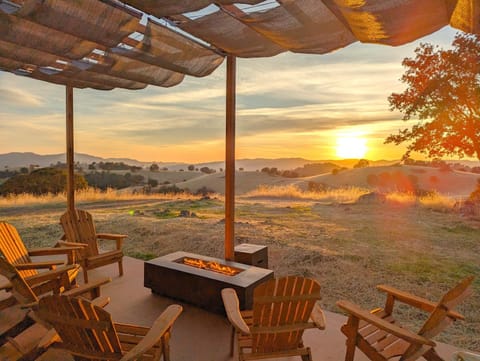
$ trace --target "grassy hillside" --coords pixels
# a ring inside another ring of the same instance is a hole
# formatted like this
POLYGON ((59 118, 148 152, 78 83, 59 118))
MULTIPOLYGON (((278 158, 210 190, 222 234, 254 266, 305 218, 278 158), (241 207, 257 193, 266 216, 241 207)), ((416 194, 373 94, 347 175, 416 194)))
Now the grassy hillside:
POLYGON ((349 169, 341 172, 335 175, 331 174, 326 174, 308 178, 312 181, 321 182, 331 185, 338 186, 344 186, 373 187, 367 182, 369 174, 379 175, 383 173, 387 173, 392 174, 400 172, 407 176, 412 176, 418 179, 419 188, 426 190, 432 190, 437 192, 454 196, 468 196, 475 188, 480 175, 473 173, 454 171, 442 171, 436 168, 415 166, 382 166, 378 167, 370 167, 355 169, 349 169))
MULTIPOLYGON (((277 175, 271 175, 261 172, 245 171, 236 173, 236 192, 241 195, 256 189, 259 185, 270 186, 295 185, 302 189, 307 189, 309 182, 323 183, 332 187, 357 187, 384 192, 389 192, 397 190, 394 186, 384 187, 375 186, 368 182, 369 176, 373 175, 380 176, 387 173, 393 177, 399 173, 406 177, 412 177, 416 180, 418 189, 436 192, 454 197, 467 197, 475 188, 480 174, 456 171, 442 171, 436 168, 415 166, 379 166, 344 170, 336 174, 328 173, 314 176, 299 178, 287 178, 277 175)), ((186 181, 175 183, 179 188, 187 188, 194 192, 203 187, 210 189, 220 194, 224 193, 225 173, 206 174, 195 172, 188 174, 190 172, 179 172, 185 176, 186 181)))

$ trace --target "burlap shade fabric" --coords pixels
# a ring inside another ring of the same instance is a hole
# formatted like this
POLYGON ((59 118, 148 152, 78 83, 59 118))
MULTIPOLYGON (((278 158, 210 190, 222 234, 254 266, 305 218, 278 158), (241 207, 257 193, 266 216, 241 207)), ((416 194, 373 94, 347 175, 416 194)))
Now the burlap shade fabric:
POLYGON ((245 0, 241 3, 230 0, 211 1, 207 0, 97 0, 0 0, 0 70, 41 80, 75 87, 105 90, 116 88, 141 89, 149 85, 170 87, 181 83, 185 75, 199 77, 210 75, 223 61, 226 55, 249 58, 273 56, 283 52, 322 54, 339 49, 357 41, 394 46, 405 44, 438 30, 447 25, 466 32, 478 34, 480 30, 480 2, 476 0, 297 0, 268 1, 245 0))

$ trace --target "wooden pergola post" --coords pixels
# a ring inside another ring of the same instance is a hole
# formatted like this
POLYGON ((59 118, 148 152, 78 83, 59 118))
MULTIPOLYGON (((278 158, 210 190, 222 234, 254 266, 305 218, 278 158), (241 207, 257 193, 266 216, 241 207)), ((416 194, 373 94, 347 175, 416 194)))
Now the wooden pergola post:
POLYGON ((75 209, 75 205, 74 168, 74 146, 73 123, 73 87, 68 85, 66 87, 66 151, 67 173, 67 210, 72 211, 75 209))
POLYGON ((225 167, 225 250, 225 260, 234 260, 234 220, 235 198, 235 119, 236 111, 235 107, 236 101, 236 81, 236 57, 229 55, 227 56, 226 83, 226 154, 225 158, 226 162, 225 167))

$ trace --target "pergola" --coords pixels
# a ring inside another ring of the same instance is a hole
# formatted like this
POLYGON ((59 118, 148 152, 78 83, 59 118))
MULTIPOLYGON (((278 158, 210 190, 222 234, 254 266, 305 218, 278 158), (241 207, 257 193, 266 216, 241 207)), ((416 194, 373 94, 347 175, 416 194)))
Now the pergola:
POLYGON ((209 75, 227 58, 226 96, 225 259, 234 260, 235 120, 235 96, 236 58, 269 57, 288 51, 299 53, 324 54, 346 46, 356 41, 396 46, 410 42, 440 29, 447 25, 474 34, 480 34, 480 1, 474 0, 244 0, 239 3, 233 0, 91 0, 0 0, 0 70, 66 86, 66 120, 68 177, 67 192, 67 207, 74 210, 73 88, 86 88, 109 90, 116 88, 141 89, 149 85, 168 87, 180 84, 186 75, 200 77, 209 75))

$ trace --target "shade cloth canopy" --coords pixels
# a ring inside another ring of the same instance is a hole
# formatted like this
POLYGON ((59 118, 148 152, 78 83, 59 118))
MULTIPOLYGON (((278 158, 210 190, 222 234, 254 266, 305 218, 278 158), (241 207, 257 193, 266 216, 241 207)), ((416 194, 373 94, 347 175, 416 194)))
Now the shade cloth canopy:
POLYGON ((230 0, 219 0, 214 3, 207 0, 92 0, 0 0, 0 70, 41 80, 74 87, 107 90, 115 88, 141 89, 149 85, 168 87, 179 84, 186 75, 201 77, 210 74, 220 65, 227 54, 239 57, 267 57, 286 52, 324 54, 346 46, 356 41, 397 46, 417 39, 448 25, 466 32, 478 34, 480 30, 480 2, 476 0, 260 0, 244 0, 240 3, 230 0))

